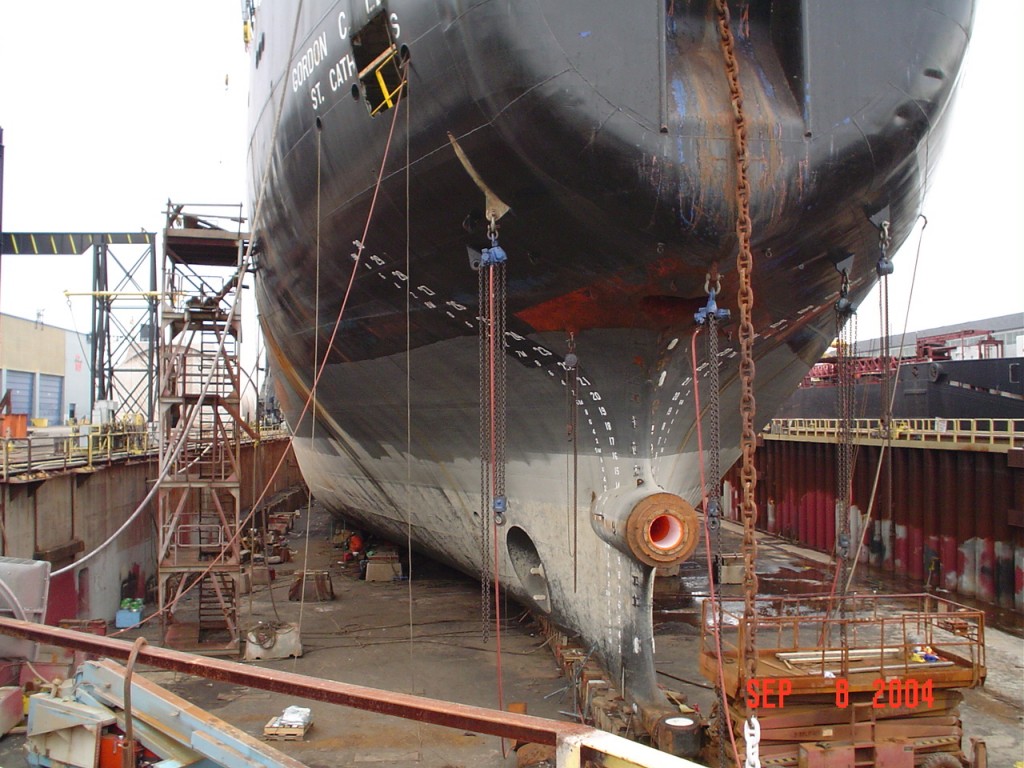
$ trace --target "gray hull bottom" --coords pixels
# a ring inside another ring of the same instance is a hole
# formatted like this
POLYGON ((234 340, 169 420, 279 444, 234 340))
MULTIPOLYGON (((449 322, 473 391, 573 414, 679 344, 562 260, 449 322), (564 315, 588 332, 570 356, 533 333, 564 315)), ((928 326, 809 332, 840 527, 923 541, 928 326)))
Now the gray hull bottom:
MULTIPOLYGON (((499 585, 523 604, 544 613, 593 652, 635 702, 660 700, 654 672, 651 608, 654 570, 616 544, 623 531, 614 520, 644 496, 666 491, 699 505, 700 486, 689 345, 677 339, 620 330, 577 340, 581 381, 575 436, 567 430, 570 410, 563 368, 509 364, 506 485, 508 509, 504 526, 481 527, 481 470, 476 339, 469 337, 418 350, 407 356, 327 367, 318 389, 316 426, 304 421, 295 442, 296 455, 312 493, 337 516, 397 543, 410 538, 414 548, 479 579, 483 567, 492 574, 495 551, 499 585), (658 370, 639 378, 630 354, 642 343, 647 353, 661 351, 658 370)), ((723 384, 723 467, 736 457, 737 418, 724 415, 735 413, 735 366, 725 353, 719 363, 723 384)), ((798 381, 806 368, 792 365, 792 357, 777 347, 778 361, 771 354, 761 361, 764 370, 798 381)), ((286 390, 282 401, 293 424, 305 400, 286 390)), ((564 340, 538 337, 536 342, 552 347, 564 340)))

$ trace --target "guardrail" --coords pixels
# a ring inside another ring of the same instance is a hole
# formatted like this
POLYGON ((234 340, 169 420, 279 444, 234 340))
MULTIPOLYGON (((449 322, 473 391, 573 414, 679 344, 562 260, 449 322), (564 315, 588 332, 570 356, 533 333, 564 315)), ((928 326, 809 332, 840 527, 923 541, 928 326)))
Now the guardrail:
POLYGON ((58 472, 110 463, 137 456, 155 454, 158 449, 158 443, 154 434, 145 430, 115 431, 92 430, 87 432, 77 432, 2 439, 2 479, 5 483, 14 477, 41 472, 58 472))
MULTIPOLYGON (((853 441, 859 444, 880 445, 888 441, 901 447, 984 451, 1005 453, 1015 449, 1024 449, 1024 419, 981 419, 929 418, 925 419, 892 419, 887 436, 880 419, 854 419, 850 431, 853 441)), ((840 419, 773 419, 762 433, 766 440, 792 440, 810 442, 830 442, 839 440, 840 419)))
MULTIPOLYGON (((844 596, 804 595, 797 597, 760 597, 755 601, 759 677, 787 677, 792 693, 835 694, 838 679, 848 691, 875 691, 879 677, 887 680, 892 676, 926 679, 933 688, 975 687, 985 678, 984 612, 930 594, 876 595, 853 594, 844 596), (934 648, 933 658, 924 659, 922 648, 934 648)), ((734 661, 742 656, 745 627, 742 601, 726 598, 719 603, 706 600, 702 607, 701 654, 709 670, 717 654, 714 631, 716 612, 721 611, 721 644, 723 657, 733 665, 726 674, 728 688, 733 695, 741 694, 734 661)))
MULTIPOLYGON (((0 438, 0 482, 17 481, 38 473, 56 473, 105 465, 134 458, 158 456, 160 445, 159 435, 153 430, 144 426, 120 430, 88 429, 74 428, 70 431, 19 438, 0 438)), ((260 428, 260 440, 277 439, 290 436, 287 430, 281 427, 260 428)), ((253 441, 242 432, 240 440, 243 444, 253 441)))

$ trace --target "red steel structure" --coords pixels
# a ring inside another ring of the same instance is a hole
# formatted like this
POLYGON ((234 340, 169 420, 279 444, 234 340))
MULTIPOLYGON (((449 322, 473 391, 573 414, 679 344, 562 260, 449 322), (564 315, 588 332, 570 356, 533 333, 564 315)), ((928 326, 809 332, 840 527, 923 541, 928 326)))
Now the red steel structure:
MULTIPOLYGON (((1003 342, 993 338, 993 331, 970 329, 917 338, 915 356, 906 358, 876 356, 854 357, 851 361, 853 378, 880 378, 887 365, 892 374, 897 374, 900 365, 953 360, 953 350, 960 349, 964 354, 968 348, 976 348, 979 360, 1003 357, 1003 342)), ((823 360, 812 367, 800 384, 801 388, 835 385, 839 381, 838 363, 834 360, 823 360)))
MULTIPOLYGON (((896 422, 890 449, 872 428, 855 429, 856 456, 852 482, 851 523, 854 548, 860 535, 864 536, 860 562, 894 575, 1019 612, 1024 612, 1024 423, 1017 420, 977 420, 973 440, 970 429, 942 424, 943 430, 928 432, 914 422, 896 422), (883 452, 892 466, 892 504, 881 482, 871 501, 883 452), (866 525, 862 522, 870 506, 872 515, 866 525)), ((805 429, 795 420, 775 421, 757 452, 759 528, 824 552, 832 552, 836 533, 835 465, 837 444, 826 420, 805 429)), ((734 468, 727 477, 732 498, 729 511, 736 510, 737 475, 734 468)))

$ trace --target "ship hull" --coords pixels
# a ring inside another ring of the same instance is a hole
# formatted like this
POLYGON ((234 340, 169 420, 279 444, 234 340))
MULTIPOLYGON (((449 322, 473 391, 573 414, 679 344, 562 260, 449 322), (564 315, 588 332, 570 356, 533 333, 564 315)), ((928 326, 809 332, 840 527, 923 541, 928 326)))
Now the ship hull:
MULTIPOLYGON (((692 357, 693 313, 707 302, 707 272, 721 273, 720 303, 736 315, 735 152, 727 84, 710 4, 610 4, 598 14, 591 3, 371 2, 314 4, 303 12, 293 52, 291 11, 264 1, 256 18, 251 174, 258 240, 257 297, 282 406, 296 434, 295 453, 312 492, 339 516, 381 535, 404 541, 472 575, 493 577, 503 589, 581 638, 636 702, 657 700, 650 609, 654 570, 622 541, 628 515, 657 493, 701 504, 695 389, 708 383, 703 338, 692 357), (487 210, 499 211, 498 238, 508 256, 504 468, 508 509, 503 526, 490 524, 487 443, 481 445, 481 405, 491 398, 480 368, 480 291, 471 256, 488 246, 487 210), (371 118, 379 98, 358 59, 382 37, 408 60, 408 85, 371 118)), ((850 296, 857 302, 873 285, 881 222, 888 221, 894 250, 909 234, 916 220, 968 37, 971 3, 948 3, 941 13, 923 3, 805 4, 797 11, 734 9, 751 159, 758 421, 769 418, 835 336, 836 266, 851 257, 850 296), (846 31, 865 18, 886 34, 871 42, 847 40, 846 31)), ((738 350, 733 327, 725 326, 719 359, 723 466, 736 459, 740 434, 738 350)))

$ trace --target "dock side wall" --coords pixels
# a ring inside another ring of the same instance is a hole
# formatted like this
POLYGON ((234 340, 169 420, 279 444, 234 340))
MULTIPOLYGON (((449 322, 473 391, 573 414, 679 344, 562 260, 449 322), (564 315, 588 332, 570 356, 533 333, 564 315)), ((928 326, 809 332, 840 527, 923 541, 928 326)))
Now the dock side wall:
MULTIPOLYGON (((148 492, 159 470, 156 457, 116 463, 89 471, 42 475, 27 481, 0 483, 0 554, 11 557, 50 560, 53 572, 81 559, 101 545, 122 526, 148 492)), ((123 593, 138 594, 156 572, 157 510, 155 500, 109 545, 81 567, 51 578, 47 615, 48 624, 69 618, 113 620, 123 593)), ((242 466, 241 505, 247 511, 273 476, 264 500, 279 496, 286 490, 303 484, 288 439, 243 445, 239 456, 242 466)))
MULTIPOLYGON (((873 505, 872 496, 882 448, 862 444, 856 448, 851 506, 851 534, 854 548, 861 531, 864 541, 860 561, 890 574, 1018 612, 1024 612, 1024 471, 1017 456, 995 452, 893 447, 892 452, 891 504, 885 472, 881 472, 873 505), (860 517, 871 508, 871 519, 860 532, 860 517)), ((824 552, 833 553, 836 530, 836 444, 766 439, 756 452, 758 528, 824 552)), ((735 467, 728 475, 732 503, 727 506, 734 516, 738 506, 738 475, 735 467)))

